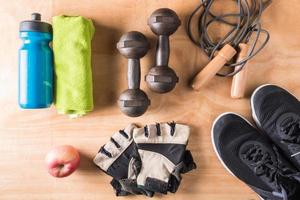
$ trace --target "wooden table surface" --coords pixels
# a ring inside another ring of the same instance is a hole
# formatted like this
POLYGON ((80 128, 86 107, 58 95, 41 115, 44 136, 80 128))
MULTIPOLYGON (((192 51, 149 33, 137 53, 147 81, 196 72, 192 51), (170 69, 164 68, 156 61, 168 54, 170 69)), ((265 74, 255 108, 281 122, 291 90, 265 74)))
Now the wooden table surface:
MULTIPOLYGON (((206 56, 187 39, 183 24, 171 38, 171 49, 170 64, 179 75, 180 81, 175 90, 169 94, 161 95, 151 92, 142 80, 141 87, 147 92, 152 102, 150 109, 144 116, 137 118, 130 118, 121 114, 116 103, 118 96, 126 87, 126 60, 115 50, 115 44, 123 32, 134 30, 144 32, 153 44, 150 52, 142 61, 142 76, 146 73, 154 61, 155 37, 149 29, 146 20, 155 8, 168 7, 176 10, 185 25, 187 17, 200 0, 117 0, 111 1, 83 0, 72 1, 68 0, 0 0, 0 37, 0 104, 2 109, 0 116, 0 199, 26 200, 67 199, 116 199, 109 184, 110 178, 95 167, 92 160, 99 147, 105 143, 114 131, 124 128, 127 124, 133 122, 144 125, 150 123, 173 120, 190 125, 192 129, 189 146, 198 165, 198 169, 186 175, 177 194, 162 197, 166 199, 231 200, 258 200, 257 196, 245 185, 227 173, 218 161, 210 142, 210 131, 212 123, 216 116, 225 111, 232 111, 244 115, 250 120, 249 94, 262 83, 273 83, 287 88, 300 98, 300 84, 299 80, 300 66, 300 4, 298 0, 274 0, 273 5, 264 13, 263 26, 271 32, 271 41, 264 50, 248 64, 250 76, 247 86, 247 99, 234 100, 229 97, 231 79, 215 78, 200 93, 196 93, 187 86, 190 78, 208 62, 206 56), (31 12, 40 12, 44 20, 51 21, 51 17, 59 14, 82 15, 93 19, 96 29, 93 45, 93 72, 95 111, 79 119, 70 119, 66 116, 58 115, 54 107, 42 110, 21 110, 17 103, 17 51, 21 44, 18 34, 19 22, 30 17, 31 12), (49 149, 60 144, 71 144, 80 150, 82 161, 79 169, 69 177, 61 179, 52 178, 45 169, 44 158, 49 149)), ((125 199, 145 199, 141 195, 125 199)), ((152 199, 163 198, 159 196, 152 199)))

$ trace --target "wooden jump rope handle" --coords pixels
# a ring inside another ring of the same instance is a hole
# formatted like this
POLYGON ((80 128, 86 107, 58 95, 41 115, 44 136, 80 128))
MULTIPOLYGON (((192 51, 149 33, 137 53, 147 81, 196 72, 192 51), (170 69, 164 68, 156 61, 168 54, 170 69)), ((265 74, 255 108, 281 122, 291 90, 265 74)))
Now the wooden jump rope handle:
POLYGON ((192 88, 197 91, 199 91, 202 86, 203 86, 216 75, 219 70, 229 61, 230 61, 237 52, 236 51, 231 45, 227 44, 217 53, 217 54, 208 64, 202 71, 197 74, 193 80, 192 84, 192 88))
MULTIPOLYGON (((231 97, 234 98, 243 98, 245 94, 246 85, 247 81, 247 71, 248 71, 246 66, 244 66, 244 68, 238 73, 233 77, 231 89, 231 97)), ((240 43, 239 46, 239 52, 237 60, 238 63, 246 58, 249 50, 249 45, 248 45, 244 43, 240 43)), ((237 70, 242 66, 237 66, 236 65, 235 70, 237 70)))

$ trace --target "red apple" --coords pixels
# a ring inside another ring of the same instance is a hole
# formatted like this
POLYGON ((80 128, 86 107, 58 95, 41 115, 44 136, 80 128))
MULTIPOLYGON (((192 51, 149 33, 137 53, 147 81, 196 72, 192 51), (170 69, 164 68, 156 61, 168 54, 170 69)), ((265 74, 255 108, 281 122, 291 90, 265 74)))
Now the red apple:
POLYGON ((46 155, 46 159, 45 160, 48 171, 52 176, 57 177, 64 177, 68 176, 72 173, 78 168, 80 161, 80 156, 78 152, 73 146, 68 145, 64 145, 62 146, 58 146, 54 148, 46 155))

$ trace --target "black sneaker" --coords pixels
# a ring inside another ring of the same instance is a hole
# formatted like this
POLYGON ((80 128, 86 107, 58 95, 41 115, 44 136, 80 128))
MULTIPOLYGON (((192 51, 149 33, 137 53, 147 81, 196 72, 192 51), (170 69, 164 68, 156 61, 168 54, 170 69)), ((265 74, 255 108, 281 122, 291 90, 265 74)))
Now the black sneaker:
POLYGON ((252 115, 256 123, 271 139, 283 152, 288 159, 300 170, 300 104, 296 97, 295 97, 287 91, 277 86, 271 85, 263 85, 255 90, 251 98, 252 115))
POLYGON ((277 149, 265 135, 259 133, 250 123, 240 116, 233 113, 224 113, 217 118, 214 123, 212 129, 212 140, 214 148, 220 161, 229 172, 244 182, 249 186, 264 200, 299 200, 300 192, 300 177, 295 168, 279 153, 277 149))

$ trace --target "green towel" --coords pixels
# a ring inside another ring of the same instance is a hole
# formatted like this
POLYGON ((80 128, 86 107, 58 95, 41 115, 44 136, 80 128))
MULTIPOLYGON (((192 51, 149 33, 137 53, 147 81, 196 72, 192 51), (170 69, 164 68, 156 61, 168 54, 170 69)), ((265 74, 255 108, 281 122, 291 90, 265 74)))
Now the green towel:
POLYGON ((93 94, 92 81, 91 58, 91 43, 95 30, 92 21, 81 16, 66 16, 62 15, 53 17, 53 46, 55 70, 55 100, 54 102, 58 113, 67 114, 71 116, 76 117, 84 115, 88 112, 93 110, 93 94))

